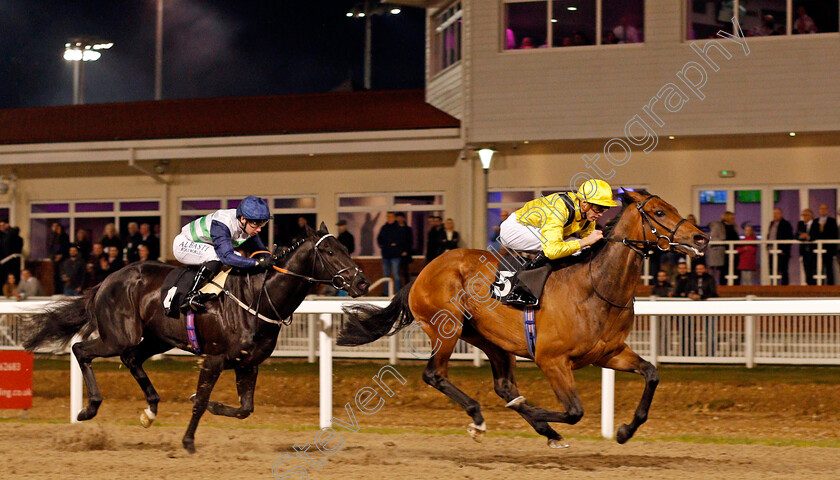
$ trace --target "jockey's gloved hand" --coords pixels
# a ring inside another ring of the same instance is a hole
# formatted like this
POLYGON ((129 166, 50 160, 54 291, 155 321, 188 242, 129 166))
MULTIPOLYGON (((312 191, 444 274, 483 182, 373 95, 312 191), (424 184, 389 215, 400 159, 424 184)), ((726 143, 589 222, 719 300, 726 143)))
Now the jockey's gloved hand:
POLYGON ((266 270, 272 267, 274 263, 273 258, 272 256, 263 256, 259 258, 258 257, 256 267, 266 270))

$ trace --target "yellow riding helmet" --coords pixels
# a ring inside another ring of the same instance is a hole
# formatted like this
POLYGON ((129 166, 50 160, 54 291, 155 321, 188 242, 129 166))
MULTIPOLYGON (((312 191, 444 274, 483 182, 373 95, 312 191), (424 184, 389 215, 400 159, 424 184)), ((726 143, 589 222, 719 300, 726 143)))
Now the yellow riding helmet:
POLYGON ((603 180, 597 179, 590 179, 581 185, 577 193, 582 200, 592 204, 607 207, 614 207, 618 205, 613 199, 611 186, 603 180))

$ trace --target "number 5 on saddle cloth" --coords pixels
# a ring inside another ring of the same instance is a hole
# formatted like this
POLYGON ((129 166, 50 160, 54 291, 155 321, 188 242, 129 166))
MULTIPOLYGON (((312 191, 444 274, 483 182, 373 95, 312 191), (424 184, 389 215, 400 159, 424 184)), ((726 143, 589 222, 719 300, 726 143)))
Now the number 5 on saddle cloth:
MULTIPOLYGON (((161 289, 161 297, 165 314, 172 318, 178 319, 181 315, 180 307, 183 303, 186 296, 190 291, 193 285, 199 266, 191 266, 176 269, 169 273, 163 283, 161 289)), ((206 296, 206 298, 213 298, 221 293, 231 268, 232 267, 223 267, 218 274, 211 279, 206 285, 199 290, 201 294, 206 296)))

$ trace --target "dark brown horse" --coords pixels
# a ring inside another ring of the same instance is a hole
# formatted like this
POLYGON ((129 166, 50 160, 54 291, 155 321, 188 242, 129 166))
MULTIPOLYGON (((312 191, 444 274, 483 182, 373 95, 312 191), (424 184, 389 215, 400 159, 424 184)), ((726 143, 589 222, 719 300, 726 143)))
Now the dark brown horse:
POLYGON ((468 431, 478 441, 486 429, 479 403, 457 388, 448 378, 448 362, 459 338, 483 350, 491 362, 496 393, 555 448, 565 447, 561 437, 547 422, 574 424, 582 418, 583 410, 574 382, 573 370, 592 364, 620 371, 636 372, 645 378, 646 386, 632 422, 621 426, 617 432, 618 443, 625 443, 646 420, 658 379, 657 369, 629 348, 625 341, 634 323, 633 297, 639 281, 644 257, 654 250, 673 250, 693 256, 702 255, 708 243, 709 237, 680 217, 675 208, 659 198, 645 193, 626 192, 622 195, 623 211, 605 230, 606 239, 576 262, 553 271, 548 279, 535 320, 537 336, 534 356, 529 354, 523 329, 523 314, 521 310, 501 305, 489 295, 496 263, 487 251, 457 249, 438 257, 423 269, 414 283, 403 288, 385 309, 357 303, 345 310, 351 317, 337 340, 340 345, 360 345, 397 331, 416 321, 431 340, 432 350, 423 379, 463 407, 473 420, 468 431), (519 393, 514 377, 515 355, 533 359, 548 379, 565 412, 551 411, 529 405, 519 393))
MULTIPOLYGON (((207 302, 206 312, 195 316, 195 325, 203 359, 190 423, 182 442, 188 452, 195 452, 194 436, 198 423, 205 410, 215 415, 245 418, 252 412, 258 367, 274 350, 283 319, 289 318, 315 282, 331 284, 355 297, 366 293, 369 283, 341 244, 330 234, 322 222, 318 232, 308 227, 305 236, 290 248, 275 256, 275 269, 267 272, 243 271, 230 274, 225 287, 231 294, 207 302), (211 392, 222 371, 235 369, 237 389, 241 405, 237 408, 209 401, 211 392), (245 306, 240 306, 234 299, 239 298, 245 306)), ((89 335, 97 331, 99 337, 74 344, 71 349, 80 364, 88 392, 89 404, 77 415, 80 421, 95 417, 102 400, 91 365, 93 358, 119 356, 142 388, 149 406, 141 416, 141 423, 148 428, 157 414, 159 397, 142 367, 146 359, 175 347, 191 351, 184 319, 173 319, 164 315, 160 292, 164 279, 176 267, 158 262, 140 262, 128 266, 109 276, 99 285, 87 291, 83 297, 66 302, 35 318, 33 333, 24 344, 28 351, 52 342, 64 347, 75 334, 89 335)))

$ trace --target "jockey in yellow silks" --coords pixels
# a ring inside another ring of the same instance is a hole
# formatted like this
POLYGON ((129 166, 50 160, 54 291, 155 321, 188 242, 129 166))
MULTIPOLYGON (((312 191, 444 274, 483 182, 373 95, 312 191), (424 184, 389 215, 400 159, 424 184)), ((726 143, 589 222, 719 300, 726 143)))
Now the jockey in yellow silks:
MULTIPOLYGON (((581 185, 576 193, 556 193, 530 201, 503 221, 500 232, 500 241, 507 249, 540 252, 525 266, 523 271, 542 267, 552 260, 565 257, 573 254, 603 238, 603 232, 596 229, 596 222, 608 208, 616 206, 610 185, 602 180, 591 179, 581 185), (568 241, 565 239, 577 232, 581 238, 568 241)), ((518 281, 504 303, 516 305, 535 305, 539 298, 531 293, 526 285, 518 281)))

